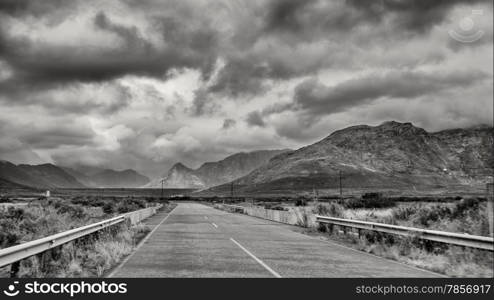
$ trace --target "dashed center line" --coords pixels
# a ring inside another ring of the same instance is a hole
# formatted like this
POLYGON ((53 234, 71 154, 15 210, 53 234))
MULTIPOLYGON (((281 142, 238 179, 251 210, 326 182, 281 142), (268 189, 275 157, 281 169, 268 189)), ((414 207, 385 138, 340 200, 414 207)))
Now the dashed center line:
POLYGON ((216 228, 219 228, 217 227, 219 226, 214 223, 210 223, 216 228))
POLYGON ((282 278, 280 274, 279 274, 258 258, 245 248, 242 245, 232 238, 229 239, 234 243, 246 253, 250 256, 257 262, 267 270, 275 277, 278 278, 282 278))
POLYGON ((141 240, 138 245, 134 248, 132 253, 128 256, 110 273, 106 276, 106 277, 110 278, 114 276, 134 255, 153 234, 172 214, 178 206, 176 206, 151 230, 146 237, 141 240))

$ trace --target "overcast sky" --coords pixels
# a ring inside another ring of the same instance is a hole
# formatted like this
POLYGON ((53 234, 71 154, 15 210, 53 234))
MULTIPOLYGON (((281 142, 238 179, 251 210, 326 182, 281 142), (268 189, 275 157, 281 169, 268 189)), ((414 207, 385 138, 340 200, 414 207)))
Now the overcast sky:
POLYGON ((0 158, 17 163, 35 163, 50 162, 62 165, 86 164, 120 169, 133 168, 151 177, 163 173, 178 160, 194 168, 206 161, 217 160, 236 152, 263 149, 296 148, 316 141, 343 127, 359 124, 376 125, 386 120, 409 121, 430 131, 493 123, 493 0, 333 0, 236 1, 174 0, 67 1, 61 0, 0 0, 0 158))

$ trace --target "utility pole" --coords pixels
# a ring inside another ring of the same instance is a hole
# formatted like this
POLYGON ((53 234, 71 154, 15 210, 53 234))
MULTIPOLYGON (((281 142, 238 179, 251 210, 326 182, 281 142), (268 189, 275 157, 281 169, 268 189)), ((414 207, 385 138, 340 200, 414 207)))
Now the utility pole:
POLYGON ((343 195, 342 188, 342 173, 340 169, 339 172, 339 186, 340 200, 342 197, 342 193, 343 195))
POLYGON ((163 179, 159 182, 161 182, 161 199, 165 198, 164 197, 164 183, 165 179, 163 179))
POLYGON ((486 194, 487 202, 487 214, 489 226, 489 232, 491 237, 494 237, 494 183, 487 183, 486 187, 486 191, 487 195, 486 194))

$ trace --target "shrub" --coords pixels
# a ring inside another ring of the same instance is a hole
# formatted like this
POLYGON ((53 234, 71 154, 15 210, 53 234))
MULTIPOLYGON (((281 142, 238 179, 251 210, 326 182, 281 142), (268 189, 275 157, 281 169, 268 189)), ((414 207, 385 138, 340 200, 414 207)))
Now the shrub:
POLYGON ((1 196, 0 199, 0 203, 7 203, 11 202, 11 199, 9 197, 5 196, 1 196))
POLYGON ((340 218, 344 216, 344 209, 342 206, 337 203, 332 202, 327 205, 323 204, 318 204, 314 209, 314 213, 319 214, 317 215, 336 217, 340 217, 340 218))
POLYGON ((456 204, 451 214, 453 218, 455 218, 463 216, 467 213, 473 210, 477 210, 479 207, 480 203, 479 199, 469 198, 462 200, 456 204))
POLYGON ((104 213, 107 214, 113 214, 114 212, 114 208, 112 204, 108 202, 102 207, 104 213))
POLYGON ((344 207, 349 209, 368 208, 387 208, 396 206, 396 202, 394 200, 383 197, 380 193, 365 193, 360 199, 356 198, 345 199, 341 203, 344 207))

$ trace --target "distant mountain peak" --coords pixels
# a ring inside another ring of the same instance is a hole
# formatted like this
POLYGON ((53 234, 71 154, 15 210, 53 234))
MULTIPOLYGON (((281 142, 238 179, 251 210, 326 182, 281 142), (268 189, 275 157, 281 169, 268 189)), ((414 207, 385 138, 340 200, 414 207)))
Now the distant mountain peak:
MULTIPOLYGON (((472 171, 472 168, 479 170, 488 170, 492 168, 492 147, 494 140, 492 127, 487 130, 457 129, 431 133, 408 122, 387 121, 377 126, 358 125, 336 131, 322 140, 289 153, 277 156, 264 165, 233 182, 239 187, 239 192, 255 193, 290 192, 297 190, 311 191, 313 188, 338 189, 339 172, 343 173, 345 187, 355 189, 407 189, 424 188, 428 189, 463 186, 483 186, 487 178, 472 171)), ((228 183, 211 189, 217 192, 224 191, 228 194, 230 187, 228 183)))
POLYGON ((162 180, 166 188, 204 188, 228 182, 245 175, 269 161, 273 157, 286 151, 287 150, 260 150, 250 152, 241 152, 230 155, 221 160, 214 162, 206 162, 196 169, 192 169, 179 162, 173 165, 163 177, 157 178, 146 186, 150 188, 160 188, 162 180))
POLYGON ((96 167, 78 166, 79 171, 69 168, 64 169, 88 187, 109 188, 132 188, 141 187, 151 181, 147 177, 132 169, 127 169, 119 171, 107 168, 108 169, 103 169, 96 167))
POLYGON ((5 161, 0 164, 0 178, 20 185, 41 188, 82 188, 85 186, 74 177, 61 168, 49 163, 37 165, 22 164, 16 165, 9 162, 5 161))
POLYGON ((388 121, 383 123, 376 127, 375 128, 385 131, 391 131, 395 132, 399 134, 407 134, 420 135, 427 134, 427 131, 426 131, 422 128, 415 126, 410 122, 405 122, 403 123, 395 121, 388 121))
POLYGON ((180 162, 178 162, 174 164, 170 170, 188 171, 192 171, 192 169, 186 166, 182 163, 180 162))
POLYGON ((424 135, 428 132, 421 128, 416 126, 409 122, 399 122, 392 120, 384 122, 377 126, 362 125, 358 125, 352 126, 342 129, 335 131, 329 136, 324 140, 334 138, 340 136, 350 136, 357 132, 365 132, 369 131, 386 132, 392 133, 394 135, 424 135))

